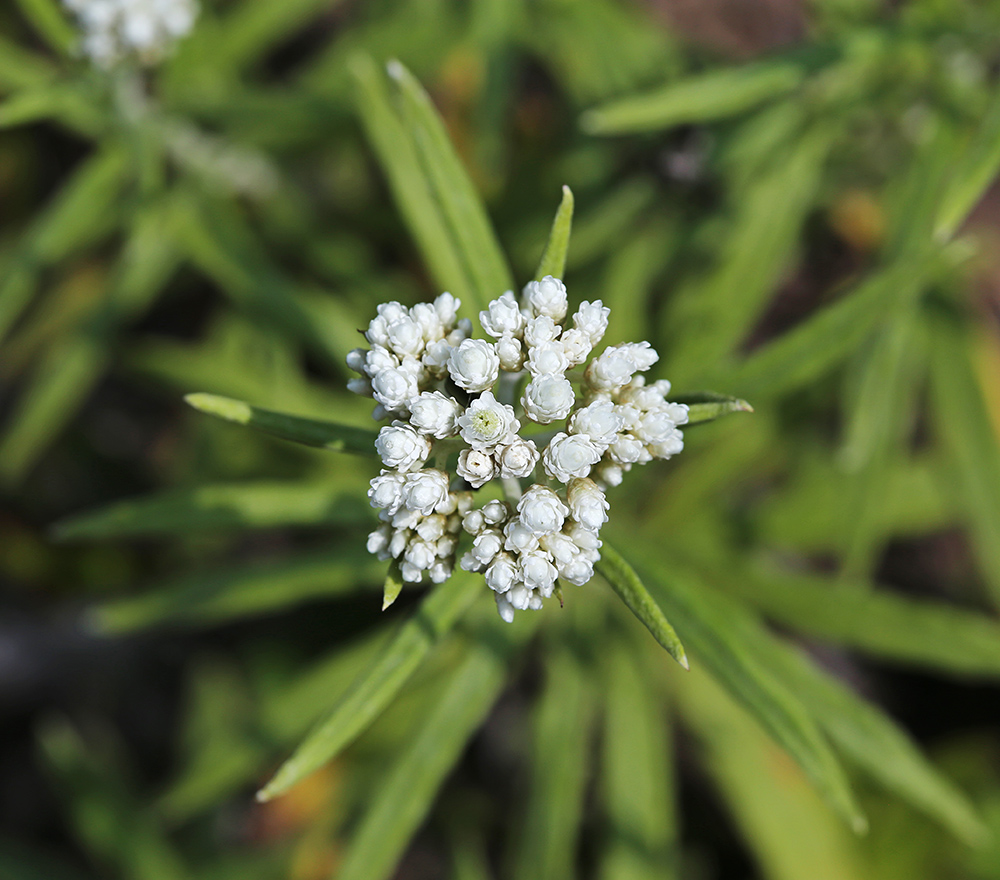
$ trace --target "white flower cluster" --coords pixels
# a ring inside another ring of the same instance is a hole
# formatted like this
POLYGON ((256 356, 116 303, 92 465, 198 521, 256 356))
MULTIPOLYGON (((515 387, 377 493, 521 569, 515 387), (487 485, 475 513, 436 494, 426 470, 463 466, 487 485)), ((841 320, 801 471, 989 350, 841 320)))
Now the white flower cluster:
POLYGON ((83 31, 82 50, 97 66, 109 67, 125 56, 134 55, 144 62, 153 62, 162 57, 175 41, 186 35, 193 27, 198 11, 196 0, 63 0, 64 5, 75 15, 83 31))
POLYGON ((457 319, 458 301, 448 293, 409 309, 395 302, 381 305, 365 336, 372 348, 351 351, 347 364, 363 377, 349 381, 350 389, 376 399, 375 419, 393 419, 380 431, 375 445, 385 467, 372 482, 369 497, 383 524, 369 537, 369 549, 381 557, 398 559, 404 581, 420 581, 426 572, 434 583, 446 579, 454 568, 461 529, 473 536, 472 548, 460 558, 463 569, 483 572, 504 620, 511 621, 515 610, 536 609, 555 591, 557 579, 581 586, 593 576, 601 545, 598 534, 609 510, 604 488, 618 484, 633 464, 671 457, 684 447, 679 426, 687 422, 687 406, 665 401, 671 385, 663 380, 647 385, 639 373, 649 369, 659 357, 646 341, 607 348, 580 371, 607 329, 609 310, 599 301, 582 303, 568 322, 568 297, 562 281, 549 276, 527 285, 519 301, 508 290, 479 315, 481 326, 494 342, 471 338, 471 322, 457 319), (477 509, 468 488, 478 489, 495 479, 502 483, 507 502, 494 500, 477 509), (541 426, 566 421, 565 428, 522 438, 520 417, 541 426), (443 468, 453 461, 454 481, 443 468))

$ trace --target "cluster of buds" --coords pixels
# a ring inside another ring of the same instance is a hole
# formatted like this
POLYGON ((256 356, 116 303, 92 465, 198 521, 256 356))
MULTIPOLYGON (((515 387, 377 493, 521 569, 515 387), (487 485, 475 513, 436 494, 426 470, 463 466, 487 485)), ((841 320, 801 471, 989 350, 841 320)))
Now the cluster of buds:
POLYGON ((405 581, 444 581, 454 568, 461 530, 473 535, 472 548, 460 558, 463 569, 483 572, 504 620, 511 621, 515 610, 536 609, 555 591, 558 579, 580 586, 593 576, 601 545, 598 532, 607 518, 606 488, 618 484, 633 464, 671 457, 684 447, 679 426, 687 422, 687 406, 666 401, 671 386, 664 380, 647 385, 640 374, 659 359, 647 342, 608 347, 581 369, 606 331, 609 311, 600 301, 583 303, 568 321, 568 297, 562 281, 547 276, 526 286, 519 301, 507 291, 479 314, 481 327, 494 340, 473 339, 471 322, 457 319, 458 300, 445 292, 433 302, 408 309, 396 302, 382 304, 365 335, 372 348, 351 351, 347 364, 363 376, 350 382, 350 389, 376 399, 375 418, 393 420, 380 430, 375 446, 385 468, 372 482, 369 497, 383 524, 369 538, 369 549, 383 558, 396 558, 405 581), (474 507, 473 492, 497 480, 506 498, 474 507), (565 421, 564 428, 521 435, 522 422, 543 426, 565 421))
POLYGON ((100 67, 109 67, 124 57, 133 56, 146 63, 152 63, 160 59, 176 41, 186 35, 194 25, 198 10, 195 0, 63 0, 64 5, 75 15, 83 32, 81 51, 100 67))

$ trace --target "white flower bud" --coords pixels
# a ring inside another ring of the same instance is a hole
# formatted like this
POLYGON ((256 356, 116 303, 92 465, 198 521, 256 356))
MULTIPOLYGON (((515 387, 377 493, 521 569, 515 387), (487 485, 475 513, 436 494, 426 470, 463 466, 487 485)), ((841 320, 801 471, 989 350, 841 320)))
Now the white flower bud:
MULTIPOLYGON (((513 586, 517 579, 517 566, 512 555, 501 551, 496 556, 485 573, 485 579, 488 586, 498 594, 506 593, 513 586)), ((504 620, 510 621, 505 616, 504 620)), ((513 615, 511 610, 511 620, 513 615)))
POLYGON ((573 326, 588 335, 592 347, 597 345, 606 331, 608 324, 610 309, 604 306, 601 300, 597 300, 592 303, 586 301, 582 302, 573 318, 573 326))
POLYGON ((591 479, 574 479, 567 485, 567 502, 573 519, 586 529, 596 533, 608 519, 607 511, 610 507, 605 495, 597 485, 591 479))
POLYGON ((515 418, 513 407, 497 402, 492 392, 486 391, 480 397, 473 401, 457 421, 462 438, 474 448, 481 449, 490 449, 498 444, 512 442, 521 423, 515 418))
POLYGON ((446 339, 441 339, 427 344, 421 359, 423 365, 434 377, 441 378, 447 374, 447 364, 454 346, 446 339))
POLYGON ((580 552, 592 561, 597 561, 600 557, 599 550, 603 542, 599 539, 597 531, 587 529, 577 522, 571 522, 566 528, 564 533, 573 540, 580 549, 580 552))
POLYGON ((517 336, 522 332, 525 321, 524 317, 521 313, 512 291, 508 291, 490 303, 488 309, 480 312, 479 316, 481 325, 485 332, 496 339, 511 335, 517 336))
POLYGON ((619 347, 627 352, 632 358, 636 366, 637 371, 646 371, 659 360, 659 354, 653 349, 648 341, 644 341, 637 343, 627 343, 619 347))
POLYGON ((376 345, 366 353, 364 366, 363 370, 368 376, 373 378, 383 371, 397 369, 400 365, 400 359, 386 348, 378 345, 376 345))
POLYGON ((675 428, 670 434, 654 443, 649 444, 648 449, 654 457, 662 459, 667 459, 683 450, 683 434, 675 428))
POLYGON ((404 554, 404 560, 416 569, 421 571, 429 569, 433 565, 436 560, 436 549, 434 545, 422 540, 415 540, 410 542, 404 554))
POLYGON ((410 308, 410 317, 419 326, 424 344, 441 339, 445 336, 445 327, 432 303, 420 303, 410 308))
POLYGON ((481 567, 488 566, 503 548, 503 539, 499 532, 492 530, 487 530, 475 538, 471 552, 481 567))
POLYGON ((556 341, 559 337, 561 329, 551 317, 542 315, 527 321, 524 331, 524 340, 529 349, 546 343, 556 341))
POLYGON ((560 576, 568 582, 577 586, 582 586, 592 579, 594 572, 593 564, 588 560, 582 557, 577 557, 560 569, 560 576))
MULTIPOLYGON (((623 467, 617 464, 603 463, 594 473, 595 480, 609 487, 619 486, 623 479, 623 467)), ((632 465, 625 464, 626 469, 632 465)))
POLYGON ((481 510, 470 510, 463 515, 462 522, 462 526, 464 530, 470 534, 475 535, 479 534, 487 525, 484 514, 481 510))
POLYGON ((444 536, 447 525, 445 516, 438 513, 429 516, 423 517, 420 522, 416 525, 416 532, 421 539, 429 543, 436 543, 444 536))
POLYGON ((389 548, 389 544, 393 534, 391 526, 384 524, 369 534, 367 541, 367 551, 382 560, 390 559, 389 548))
POLYGON ((539 537, 519 519, 512 519, 504 528, 505 541, 504 548, 515 553, 521 553, 537 549, 539 545, 539 537))
POLYGON ((548 598, 552 593, 558 573, 547 553, 540 551, 531 551, 520 556, 519 567, 524 586, 532 590, 537 590, 543 597, 548 598))
POLYGON ((408 370, 402 368, 383 370, 372 377, 373 397, 389 411, 399 411, 405 409, 409 401, 419 393, 417 377, 408 370))
POLYGON ((452 575, 453 567, 450 560, 439 560, 429 569, 429 576, 432 583, 439 584, 445 582, 452 575))
POLYGON ((500 477, 505 478, 524 478, 529 476, 533 470, 539 458, 539 453, 533 441, 516 437, 508 444, 499 446, 495 449, 494 454, 500 466, 500 477))
POLYGON ((629 383, 633 375, 637 371, 638 367, 634 358, 625 346, 607 347, 600 356, 591 361, 585 372, 585 380, 592 389, 599 392, 612 392, 629 383))
POLYGON ((405 473, 419 468, 431 453, 431 441, 420 434, 410 426, 397 422, 380 430, 375 442, 375 448, 386 467, 405 473))
POLYGON ((433 304, 434 308, 437 313, 442 324, 447 328, 452 327, 455 323, 457 319, 457 311, 462 302, 449 293, 445 292, 434 299, 433 304))
POLYGON ((590 472, 591 468, 601 460, 601 450, 585 435, 571 435, 560 432, 553 437, 543 454, 543 464, 546 471, 551 477, 565 483, 574 477, 586 477, 590 472))
POLYGON ((405 479, 403 475, 395 471, 382 471, 380 475, 372 479, 367 493, 371 506, 377 509, 385 509, 392 515, 398 510, 402 500, 402 490, 405 479))
POLYGON ((489 452, 481 449, 466 449, 461 451, 457 464, 456 473, 463 479, 470 483, 474 488, 478 488, 493 478, 495 474, 495 464, 489 452))
POLYGON ((506 595, 509 602, 516 610, 529 610, 532 591, 522 583, 515 583, 506 595))
POLYGON ((555 341, 538 344, 530 348, 527 361, 527 369, 534 375, 562 375, 569 367, 569 362, 564 352, 561 342, 555 341))
POLYGON ((346 362, 349 369, 359 373, 364 373, 367 354, 367 350, 362 348, 357 348, 350 351, 346 358, 346 362))
POLYGON ((480 340, 466 339, 458 346, 452 350, 448 360, 448 370, 454 382, 466 390, 474 393, 483 391, 493 385, 499 375, 499 358, 493 344, 480 340))
POLYGON ((643 443, 630 435, 619 435, 608 449, 612 462, 619 464, 633 464, 642 460, 644 448, 643 443))
POLYGON ((575 434, 585 434, 603 451, 614 441, 618 433, 623 427, 622 419, 615 405, 609 400, 602 399, 593 402, 574 413, 569 423, 569 432, 575 434))
POLYGON ((559 531, 562 527, 569 510, 552 490, 539 485, 534 485, 528 488, 518 501, 517 509, 521 522, 536 535, 559 531))
POLYGON ((562 281, 551 276, 546 276, 539 281, 529 282, 525 287, 523 293, 525 303, 534 315, 545 315, 560 323, 566 315, 568 308, 568 299, 566 289, 562 281))
POLYGON ((407 534, 405 530, 396 530, 392 535, 389 546, 389 552, 392 557, 397 559, 405 550, 408 543, 407 538, 407 534))
POLYGON ((398 302, 393 301, 377 306, 378 315, 371 322, 365 334, 367 341, 374 346, 389 347, 388 326, 390 322, 397 320, 407 315, 407 310, 398 302))
POLYGON ((439 391, 421 393, 416 397, 410 400, 408 405, 411 415, 410 424, 422 432, 438 439, 453 436, 458 433, 457 418, 461 411, 461 407, 458 402, 439 391))
POLYGON ((572 385, 564 376, 539 376, 532 379, 525 388, 521 402, 527 417, 539 424, 546 424, 567 418, 575 403, 575 397, 572 385))
POLYGON ((570 537, 560 532, 544 536, 539 540, 540 546, 549 553, 560 572, 579 555, 580 549, 570 537))
POLYGON ((498 613, 502 620, 509 624, 513 622, 515 609, 511 603, 500 592, 496 592, 495 597, 498 613))
POLYGON ((496 348, 501 368, 508 372, 518 372, 524 367, 524 355, 521 341, 513 336, 504 336, 496 342, 496 348))
POLYGON ((398 355, 419 356, 423 350, 425 343, 422 326, 408 315, 390 323, 387 327, 387 334, 389 342, 388 348, 398 355))
POLYGON ((371 382, 367 377, 362 378, 353 378, 348 380, 347 385, 348 390, 362 396, 371 397, 373 393, 371 382))
POLYGON ((443 471, 428 469, 406 475, 403 492, 403 504, 409 511, 416 511, 426 516, 435 512, 435 508, 447 506, 448 498, 448 477, 443 471))
POLYGON ((497 500, 492 500, 482 507, 482 512, 486 522, 492 525, 495 525, 506 521, 510 516, 510 510, 508 506, 505 502, 497 500))
POLYGON ((559 339, 570 367, 583 363, 591 353, 593 348, 589 335, 578 329, 572 328, 563 331, 559 339))

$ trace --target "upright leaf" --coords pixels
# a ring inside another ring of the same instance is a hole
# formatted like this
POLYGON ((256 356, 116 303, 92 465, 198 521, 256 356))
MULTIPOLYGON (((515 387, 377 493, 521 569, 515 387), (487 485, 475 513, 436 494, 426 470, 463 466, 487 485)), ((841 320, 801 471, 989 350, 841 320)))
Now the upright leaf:
POLYGON ((565 276, 566 259, 570 240, 574 207, 574 197, 569 187, 564 185, 562 189, 562 199, 556 213, 548 239, 534 278, 538 280, 546 276, 552 276, 561 279, 565 276))

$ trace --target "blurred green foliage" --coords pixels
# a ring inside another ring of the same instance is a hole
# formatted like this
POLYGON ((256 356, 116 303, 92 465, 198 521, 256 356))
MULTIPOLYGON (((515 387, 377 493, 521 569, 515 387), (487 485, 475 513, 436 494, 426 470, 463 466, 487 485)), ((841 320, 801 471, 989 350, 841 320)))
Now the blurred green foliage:
POLYGON ((19 583, 88 603, 79 625, 102 639, 140 638, 149 631, 224 633, 242 620, 274 621, 294 608, 334 609, 324 649, 247 634, 233 651, 205 640, 191 656, 170 771, 150 781, 105 716, 46 717, 37 745, 78 851, 64 861, 40 842, 0 840, 0 877, 382 879, 410 852, 407 876, 664 878, 721 876, 709 831, 685 813, 679 774, 710 787, 761 878, 1000 879, 998 740, 973 733, 926 750, 853 682, 859 656, 952 679, 995 681, 1000 671, 1000 339, 971 283, 987 251, 965 223, 1000 168, 1000 3, 916 0, 890 8, 862 0, 812 0, 804 39, 760 59, 738 64, 671 32, 650 5, 605 0, 231 0, 205 4, 194 31, 158 69, 94 70, 74 55, 75 32, 55 0, 21 0, 0 10, 0 382, 0 475, 8 500, 0 572, 19 583), (611 306, 610 341, 649 338, 679 393, 711 388, 751 400, 755 410, 687 431, 685 453, 613 491, 602 580, 565 592, 565 606, 499 623, 481 579, 463 574, 379 612, 385 569, 363 550, 373 517, 362 492, 376 465, 341 455, 370 447, 369 403, 347 392, 344 359, 380 301, 417 302, 448 288, 468 313, 534 276, 565 185, 576 195, 571 237, 565 201, 542 264, 565 267, 570 296, 611 306), (968 565, 935 564, 929 596, 898 582, 886 556, 945 535, 968 541, 968 565), (117 454, 114 393, 141 403, 152 426, 117 454), (56 519, 57 552, 41 544, 38 524, 56 519), (192 404, 237 426, 180 408, 179 398, 196 391, 192 404), (655 641, 691 663, 683 672, 655 641))

